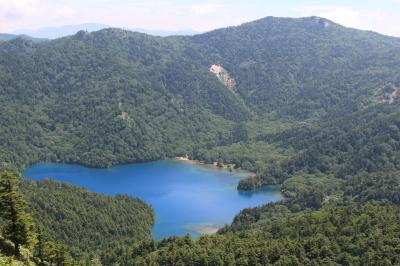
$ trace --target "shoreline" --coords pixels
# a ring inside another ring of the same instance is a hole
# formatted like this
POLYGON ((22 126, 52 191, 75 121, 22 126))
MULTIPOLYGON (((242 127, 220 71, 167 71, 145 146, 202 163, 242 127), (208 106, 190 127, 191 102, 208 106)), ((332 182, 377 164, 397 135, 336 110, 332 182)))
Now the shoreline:
POLYGON ((241 168, 236 168, 238 169, 228 167, 225 165, 219 166, 217 162, 214 162, 213 164, 202 162, 204 161, 190 159, 187 157, 178 156, 176 157, 171 157, 163 159, 159 159, 146 161, 128 162, 124 162, 110 165, 111 166, 99 166, 89 165, 79 162, 73 162, 54 160, 56 161, 39 161, 28 164, 21 169, 17 170, 23 177, 23 173, 27 171, 26 170, 34 165, 39 164, 68 164, 75 165, 86 168, 91 169, 108 169, 121 166, 133 164, 139 164, 150 163, 165 160, 174 160, 196 165, 198 165, 216 170, 246 175, 244 178, 250 177, 254 177, 256 175, 255 173, 241 168))
POLYGON ((198 237, 202 235, 209 235, 217 233, 218 231, 224 227, 224 225, 222 224, 203 223, 202 223, 198 223, 200 224, 195 224, 187 225, 183 226, 188 230, 191 231, 196 234, 197 234, 197 238, 198 237))
POLYGON ((190 159, 186 156, 187 157, 176 157, 174 158, 175 160, 187 163, 192 164, 200 165, 205 167, 210 168, 217 170, 231 172, 233 173, 246 174, 246 177, 243 178, 251 177, 254 177, 256 174, 247 170, 246 170, 239 168, 238 169, 225 167, 226 166, 218 166, 218 163, 216 162, 212 163, 214 164, 205 163, 199 160, 194 160, 190 159))

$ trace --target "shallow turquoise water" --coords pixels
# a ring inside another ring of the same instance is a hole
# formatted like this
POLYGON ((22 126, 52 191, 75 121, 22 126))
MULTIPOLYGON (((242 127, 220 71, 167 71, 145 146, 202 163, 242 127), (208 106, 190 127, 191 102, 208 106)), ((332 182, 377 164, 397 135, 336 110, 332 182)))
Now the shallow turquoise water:
POLYGON ((41 163, 32 165, 23 173, 24 177, 38 180, 48 177, 56 180, 74 184, 95 192, 111 195, 120 194, 127 194, 138 197, 150 204, 155 209, 156 219, 153 231, 153 238, 158 239, 166 236, 177 235, 183 235, 190 232, 194 237, 207 228, 219 227, 232 221, 233 217, 243 208, 252 207, 282 199, 278 189, 266 188, 256 192, 240 192, 236 190, 236 185, 241 178, 245 177, 245 173, 232 173, 202 166, 173 160, 165 160, 156 162, 122 165, 107 169, 87 168, 79 165, 69 164, 41 163))

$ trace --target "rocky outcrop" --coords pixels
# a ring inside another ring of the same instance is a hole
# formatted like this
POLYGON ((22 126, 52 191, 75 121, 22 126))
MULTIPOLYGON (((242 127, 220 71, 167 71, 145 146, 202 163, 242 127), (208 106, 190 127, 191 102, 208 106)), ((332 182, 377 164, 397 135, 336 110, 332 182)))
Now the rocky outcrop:
POLYGON ((236 82, 234 78, 230 76, 230 75, 227 70, 226 70, 220 65, 214 64, 209 69, 211 73, 215 74, 218 79, 229 89, 233 91, 236 85, 236 82))
POLYGON ((380 97, 382 102, 390 104, 394 103, 394 102, 396 99, 397 98, 399 89, 395 84, 392 83, 385 86, 381 89, 381 95, 380 97))

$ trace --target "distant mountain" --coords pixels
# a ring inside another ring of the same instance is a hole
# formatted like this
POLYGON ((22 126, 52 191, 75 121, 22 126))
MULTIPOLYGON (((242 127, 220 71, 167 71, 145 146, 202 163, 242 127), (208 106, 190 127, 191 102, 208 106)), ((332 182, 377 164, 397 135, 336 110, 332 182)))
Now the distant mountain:
POLYGON ((0 36, 0 41, 6 41, 14 39, 18 37, 18 35, 11 34, 1 33, 0 36))
POLYGON ((42 41, 46 39, 35 38, 24 34, 19 35, 13 34, 4 33, 0 33, 0 42, 3 41, 7 41, 18 38, 25 39, 25 40, 42 41))
POLYGON ((105 28, 109 28, 110 26, 102 24, 90 23, 86 23, 88 24, 73 25, 69 25, 58 27, 49 27, 41 28, 36 30, 22 29, 15 31, 14 34, 24 34, 38 38, 44 38, 53 39, 70 35, 72 35, 81 30, 90 31, 88 32, 97 31, 105 28))
MULTIPOLYGON (((58 27, 48 27, 35 30, 23 29, 18 30, 13 33, 16 34, 24 34, 38 38, 54 39, 67 36, 72 35, 76 33, 81 30, 84 30, 90 32, 96 31, 107 28, 111 28, 113 26, 103 24, 91 23, 87 23, 85 24, 73 25, 69 25, 58 27)), ((193 35, 199 32, 191 30, 176 31, 160 30, 150 30, 138 28, 134 28, 132 29, 127 29, 132 31, 144 33, 157 36, 187 35, 193 35)))

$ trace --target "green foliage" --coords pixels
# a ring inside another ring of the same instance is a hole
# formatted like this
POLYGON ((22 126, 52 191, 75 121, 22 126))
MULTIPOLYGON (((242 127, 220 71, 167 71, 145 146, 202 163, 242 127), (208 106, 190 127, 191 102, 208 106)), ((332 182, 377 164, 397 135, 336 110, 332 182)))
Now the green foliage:
POLYGON ((379 172, 377 173, 360 173, 356 175, 351 177, 347 180, 343 189, 345 196, 354 198, 354 201, 362 203, 371 202, 391 202, 396 204, 400 204, 400 172, 379 172))
POLYGON ((243 231, 243 230, 255 227, 262 223, 266 223, 269 224, 283 218, 288 217, 291 213, 288 207, 283 204, 285 202, 278 202, 276 203, 268 204, 253 208, 248 208, 241 210, 239 214, 236 215, 231 225, 224 228, 219 231, 220 233, 235 232, 243 231))
POLYGON ((7 141, 0 143, 2 151, 0 155, 3 168, 16 166, 20 168, 30 162, 39 161, 55 161, 76 162, 87 165, 105 167, 118 163, 152 160, 173 156, 179 153, 187 153, 197 143, 213 145, 219 132, 228 131, 233 123, 227 119, 241 119, 248 116, 239 102, 214 78, 205 70, 197 68, 191 71, 175 46, 175 42, 149 36, 110 29, 91 34, 85 34, 38 44, 20 40, 11 41, 0 45, 0 108, 2 115, 0 136, 7 141))
POLYGON ((32 239, 31 230, 31 219, 30 215, 26 213, 26 203, 17 190, 17 177, 9 172, 5 172, 0 174, 0 216, 2 220, 1 228, 1 232, 3 236, 13 242, 14 245, 15 255, 18 259, 20 256, 20 247, 23 245, 28 245, 32 239))
POLYGON ((195 36, 187 41, 193 41, 200 51, 204 64, 208 65, 216 62, 224 66, 237 80, 237 91, 247 105, 258 114, 273 113, 300 118, 320 117, 326 115, 333 117, 343 115, 379 101, 375 97, 385 85, 398 79, 400 39, 387 37, 375 33, 356 30, 343 27, 323 18, 313 17, 297 19, 268 17, 254 22, 246 23, 238 27, 232 27, 218 30, 195 36))
POLYGON ((331 175, 319 174, 312 175, 310 174, 298 173, 298 174, 286 180, 282 185, 282 191, 287 200, 286 205, 293 211, 297 211, 305 209, 311 209, 318 210, 325 204, 333 204, 337 201, 340 201, 343 192, 343 181, 331 175))
POLYGON ((37 242, 34 249, 34 255, 36 259, 39 266, 46 265, 72 265, 73 261, 69 260, 68 251, 66 247, 62 245, 56 244, 50 240, 41 227, 37 234, 37 242))
POLYGON ((78 261, 74 261, 69 258, 67 250, 64 246, 56 244, 48 239, 43 230, 35 231, 32 219, 29 213, 26 212, 27 205, 19 191, 18 186, 19 179, 16 175, 9 172, 4 172, 0 174, 0 214, 2 230, 2 235, 0 247, 0 263, 4 263, 4 265, 31 265, 34 263, 40 266, 49 265, 78 265, 78 261), (32 255, 31 249, 33 248, 34 253, 38 253, 32 255), (10 249, 12 250, 13 257, 11 256, 10 249), (11 248, 8 242, 11 242, 11 248))
POLYGON ((271 165, 273 165, 289 157, 288 152, 272 144, 259 141, 248 141, 246 142, 239 142, 223 146, 218 146, 207 149, 204 148, 198 149, 191 154, 192 157, 200 160, 206 163, 211 163, 221 161, 226 164, 231 164, 238 168, 245 169, 254 172, 259 172, 271 165))
POLYGON ((319 124, 311 124, 293 128, 277 133, 259 136, 259 140, 269 142, 281 148, 287 147, 292 150, 292 156, 267 167, 257 175, 256 180, 243 180, 239 187, 244 188, 249 182, 261 185, 276 182, 280 183, 298 173, 307 174, 321 174, 330 175, 339 179, 346 179, 363 171, 368 173, 394 171, 400 170, 400 155, 399 151, 400 141, 400 111, 398 103, 390 105, 381 105, 370 108, 319 124))
POLYGON ((277 218, 272 222, 234 234, 226 233, 221 235, 203 236, 196 240, 192 240, 189 236, 181 238, 173 237, 165 239, 157 243, 145 243, 123 248, 117 247, 104 253, 102 258, 105 265, 272 265, 375 265, 384 263, 386 265, 399 265, 400 257, 398 248, 400 244, 398 219, 400 218, 400 210, 398 206, 385 205, 381 206, 371 205, 362 206, 356 205, 341 207, 327 208, 314 212, 307 211, 285 217, 277 218), (114 256, 115 260, 109 260, 109 254, 118 250, 118 256, 114 256))
POLYGON ((286 180, 282 185, 282 191, 285 196, 284 201, 254 208, 244 209, 235 217, 231 226, 223 229, 223 231, 235 231, 245 229, 249 227, 264 223, 270 223, 276 215, 287 215, 293 212, 298 212, 306 209, 311 210, 316 210, 324 206, 339 206, 353 203, 362 204, 372 203, 379 204, 399 204, 400 192, 400 172, 391 172, 362 173, 352 176, 348 176, 346 180, 337 179, 332 176, 321 174, 315 174, 315 175, 300 173, 286 180))
POLYGON ((111 242, 125 243, 129 243, 140 240, 150 239, 152 226, 154 222, 154 215, 153 211, 147 204, 140 200, 129 196, 119 195, 112 197, 90 192, 74 186, 49 180, 41 181, 37 182, 28 180, 22 180, 21 189, 30 205, 30 210, 34 218, 42 225, 45 232, 52 240, 65 245, 68 249, 69 253, 75 258, 92 259, 97 253, 111 242))
POLYGON ((2 256, 4 255, 0 254, 0 265, 15 266, 23 266, 25 265, 21 262, 12 258, 13 257, 2 256))

